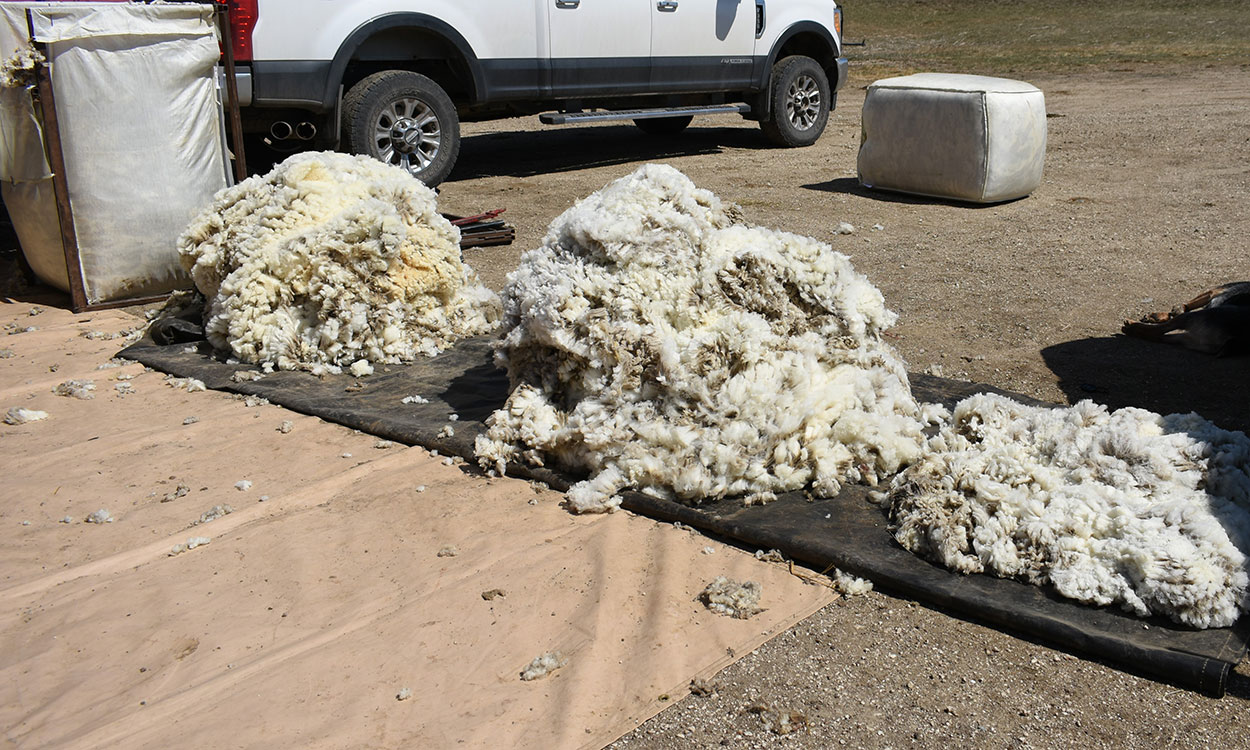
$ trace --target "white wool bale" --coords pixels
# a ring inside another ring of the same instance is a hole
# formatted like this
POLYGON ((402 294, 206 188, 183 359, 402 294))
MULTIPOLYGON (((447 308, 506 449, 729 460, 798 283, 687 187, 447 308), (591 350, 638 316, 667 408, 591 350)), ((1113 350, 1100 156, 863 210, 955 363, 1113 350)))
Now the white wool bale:
POLYGON ((1250 548, 1250 441, 1243 433, 1225 431, 1193 414, 1163 416, 1133 407, 1112 412, 1087 400, 1067 409, 1030 407, 993 394, 977 394, 959 403, 923 458, 893 479, 888 499, 896 539, 907 549, 964 573, 985 572, 1053 586, 1062 595, 1095 605, 1116 605, 1142 616, 1159 614, 1198 628, 1230 626, 1247 607, 1247 552, 1250 548))
POLYGON ((1046 145, 1046 112, 1043 92, 1030 84, 1009 79, 957 74, 922 73, 876 81, 870 85, 863 105, 861 145, 858 156, 858 178, 864 186, 976 202, 995 202, 1024 197, 1040 186, 1046 145))
POLYGON ((372 363, 392 363, 435 354, 457 339, 490 331, 499 317, 499 298, 480 284, 475 273, 460 260, 459 230, 437 212, 434 192, 401 169, 364 157, 326 152, 294 155, 264 176, 255 176, 218 194, 213 204, 192 222, 178 243, 183 263, 206 298, 205 331, 215 348, 230 350, 239 360, 274 368, 334 372, 356 362, 360 374, 372 363))
POLYGON ((740 495, 765 501, 773 493, 813 486, 821 494, 835 495, 843 481, 873 482, 919 456, 923 429, 902 362, 881 336, 895 320, 878 290, 841 255, 817 240, 762 228, 737 225, 733 208, 670 167, 649 164, 580 201, 553 222, 541 247, 526 254, 504 289, 506 334, 497 351, 497 362, 508 370, 513 387, 506 404, 488 419, 489 431, 475 442, 482 466, 502 472, 506 461, 517 460, 592 474, 567 493, 568 504, 576 511, 605 511, 620 505, 619 490, 631 486, 658 496, 694 500, 740 495))

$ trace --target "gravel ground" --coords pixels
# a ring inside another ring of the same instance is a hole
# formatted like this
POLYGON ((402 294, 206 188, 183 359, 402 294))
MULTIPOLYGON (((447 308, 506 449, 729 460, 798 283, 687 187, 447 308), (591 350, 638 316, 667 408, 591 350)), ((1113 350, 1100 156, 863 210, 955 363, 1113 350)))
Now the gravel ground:
POLYGON ((821 748, 840 746, 866 748, 948 747, 953 748, 1165 748, 1248 747, 1245 725, 1250 717, 1250 671, 1243 662, 1227 696, 1219 701, 1160 684, 1024 640, 915 604, 875 592, 834 603, 740 660, 711 679, 711 694, 686 697, 613 745, 614 750, 651 748, 768 747, 821 748), (775 716, 790 714, 795 731, 780 733, 775 716))

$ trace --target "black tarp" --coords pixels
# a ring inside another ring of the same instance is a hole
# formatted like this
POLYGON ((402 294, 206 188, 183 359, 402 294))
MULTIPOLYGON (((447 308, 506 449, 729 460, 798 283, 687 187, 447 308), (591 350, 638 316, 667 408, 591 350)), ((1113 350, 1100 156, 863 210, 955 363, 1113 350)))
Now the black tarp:
MULTIPOLYGON (((624 493, 623 508, 652 517, 681 522, 752 547, 773 549, 819 570, 835 567, 871 580, 879 588, 1063 648, 1139 674, 1218 697, 1223 695, 1230 670, 1244 657, 1250 637, 1250 618, 1242 617, 1233 628, 1194 630, 1161 618, 1141 619, 1116 609, 1084 606, 1044 588, 986 575, 960 575, 916 557, 894 542, 881 509, 867 501, 867 489, 851 486, 834 498, 812 499, 794 492, 766 505, 745 507, 734 499, 691 505, 656 499, 637 492, 624 493)), ((474 461, 473 444, 487 417, 507 399, 507 376, 492 364, 491 339, 475 337, 436 357, 403 365, 378 365, 374 375, 358 380, 347 374, 319 378, 304 372, 276 372, 256 381, 232 382, 231 374, 255 367, 229 364, 205 342, 159 346, 147 338, 118 354, 174 375, 200 379, 210 388, 264 397, 273 403, 401 443, 423 446, 474 461), (428 403, 402 403, 406 396, 422 396, 428 403), (454 436, 439 436, 448 423, 454 427, 454 436)), ((966 396, 995 388, 930 376, 912 375, 912 388, 918 400, 951 404, 966 396)), ((510 473, 547 482, 561 491, 576 480, 547 470, 515 465, 510 473)), ((1038 401, 1007 393, 1030 404, 1038 401)))

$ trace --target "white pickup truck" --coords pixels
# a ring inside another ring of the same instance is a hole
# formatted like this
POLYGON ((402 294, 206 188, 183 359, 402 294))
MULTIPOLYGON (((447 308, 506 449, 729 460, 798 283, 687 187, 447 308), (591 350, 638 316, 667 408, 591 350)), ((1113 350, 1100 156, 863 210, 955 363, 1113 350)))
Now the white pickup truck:
POLYGON ((405 168, 431 186, 448 176, 459 152, 459 122, 540 113, 542 121, 553 124, 630 118, 647 133, 672 134, 686 127, 694 115, 733 112, 758 122, 769 139, 784 146, 808 146, 820 136, 847 72, 841 41, 841 11, 833 0, 228 0, 245 131, 263 136, 282 150, 315 146, 368 154, 405 168))

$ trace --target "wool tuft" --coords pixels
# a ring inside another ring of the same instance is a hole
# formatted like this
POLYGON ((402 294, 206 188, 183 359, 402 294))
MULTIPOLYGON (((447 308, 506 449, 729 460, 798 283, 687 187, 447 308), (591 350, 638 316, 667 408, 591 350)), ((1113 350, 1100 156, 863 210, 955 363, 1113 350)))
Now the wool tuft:
POLYGON ((89 400, 94 399, 94 392, 96 388, 94 381, 90 380, 68 380, 57 385, 53 390, 54 395, 83 400, 89 400))
POLYGON ((776 493, 810 487, 822 495, 835 495, 843 482, 874 483, 920 457, 924 427, 900 357, 883 340, 882 333, 896 321, 879 291, 841 255, 817 240, 740 223, 739 212, 671 167, 649 164, 580 201, 553 222, 541 247, 527 253, 504 287, 505 336, 496 350, 496 362, 508 372, 512 388, 506 404, 488 419, 489 430, 474 445, 482 466, 502 474, 509 460, 591 475, 567 492, 568 505, 577 512, 611 510, 621 503, 618 493, 629 486, 659 497, 693 501, 735 496, 762 503, 776 493))
POLYGON ((782 707, 775 703, 757 703, 747 707, 746 711, 758 715, 766 730, 778 735, 786 735, 807 729, 809 725, 809 721, 805 714, 795 710, 782 707))
MULTIPOLYGON (((8 58, 0 62, 0 88, 20 88, 33 87, 36 83, 36 77, 35 72, 38 66, 46 61, 46 57, 29 43, 20 47, 8 58)), ((33 310, 43 311, 38 308, 32 308, 31 315, 39 314, 33 310)))
POLYGON ((90 513, 84 520, 84 522, 94 524, 101 524, 112 523, 115 519, 107 509, 102 508, 90 513))
POLYGON ((759 583, 752 581, 739 583, 723 576, 718 576, 700 592, 698 598, 706 607, 714 612, 740 619, 748 619, 762 611, 758 606, 763 587, 759 583))
POLYGON ((5 424, 16 426, 46 419, 48 417, 48 413, 44 411, 28 409, 23 407, 12 407, 7 412, 3 420, 5 424))
POLYGON ((211 543, 211 538, 199 536, 190 538, 184 543, 180 543, 173 546, 169 551, 168 556, 176 556, 183 553, 204 545, 211 543))
POLYGON ((1066 408, 1038 408, 992 394, 979 394, 961 401, 938 433, 930 439, 927 454, 892 480, 887 500, 896 539, 909 550, 964 573, 984 572, 1052 586, 1062 595, 1093 605, 1117 605, 1140 616, 1161 615, 1197 628, 1230 626, 1249 605, 1246 550, 1250 548, 1250 441, 1244 433, 1225 431, 1194 414, 1163 416, 1131 407, 1112 412, 1088 400, 1066 408))
POLYGON ((201 514, 199 518, 191 524, 193 526, 208 523, 230 514, 235 511, 230 505, 216 505, 201 514))
POLYGON ((401 169, 367 157, 325 152, 293 155, 264 176, 254 176, 217 194, 214 203, 193 221, 178 242, 182 263, 206 300, 204 327, 210 343, 244 361, 272 369, 300 369, 326 374, 354 364, 391 363, 433 355, 460 338, 489 332, 499 319, 499 300, 460 259, 459 230, 437 212, 434 192, 401 169))
POLYGON ((834 568, 831 573, 832 588, 845 597, 849 597, 867 594, 873 590, 873 585, 871 581, 864 579, 834 568))
POLYGON ((181 378, 170 375, 167 375, 164 380, 171 388, 178 389, 182 389, 190 393, 199 392, 203 392, 207 390, 205 383, 201 380, 191 377, 181 378))
POLYGON ((532 660, 520 674, 520 680, 525 681, 531 681, 545 677, 563 666, 567 663, 559 651, 545 653, 532 660))

